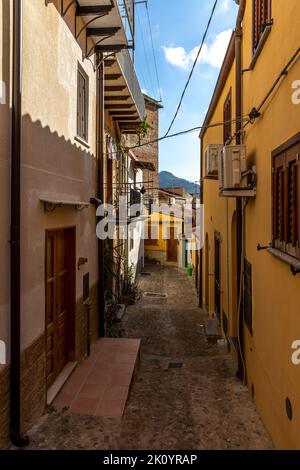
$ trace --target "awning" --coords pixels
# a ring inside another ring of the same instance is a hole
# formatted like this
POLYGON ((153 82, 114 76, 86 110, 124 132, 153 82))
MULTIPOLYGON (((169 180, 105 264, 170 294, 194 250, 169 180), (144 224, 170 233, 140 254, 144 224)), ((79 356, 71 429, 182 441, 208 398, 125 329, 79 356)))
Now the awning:
POLYGON ((44 198, 40 198, 40 203, 41 201, 44 205, 45 212, 52 212, 57 208, 64 206, 69 206, 73 207, 77 210, 82 210, 89 207, 91 202, 72 200, 67 200, 60 198, 50 198, 42 197, 44 198))

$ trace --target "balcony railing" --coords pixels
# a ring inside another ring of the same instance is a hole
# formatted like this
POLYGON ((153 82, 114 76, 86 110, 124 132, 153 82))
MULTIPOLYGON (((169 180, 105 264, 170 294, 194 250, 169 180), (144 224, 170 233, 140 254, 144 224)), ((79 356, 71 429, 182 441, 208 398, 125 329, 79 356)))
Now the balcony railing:
POLYGON ((145 104, 144 100, 137 76, 136 75, 133 63, 130 54, 128 50, 123 50, 117 54, 117 58, 119 65, 121 69, 129 90, 137 108, 140 117, 142 120, 145 116, 145 104))

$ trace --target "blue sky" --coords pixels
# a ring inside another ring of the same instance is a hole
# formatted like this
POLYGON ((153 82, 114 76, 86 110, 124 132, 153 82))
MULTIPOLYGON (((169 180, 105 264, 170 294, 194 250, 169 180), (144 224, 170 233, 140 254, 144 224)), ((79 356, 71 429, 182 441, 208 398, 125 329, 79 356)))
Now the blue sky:
MULTIPOLYGON (((164 109, 160 113, 160 136, 165 133, 171 121, 200 43, 213 5, 213 0, 148 0, 148 6, 153 32, 154 42, 158 66, 158 71, 164 109)), ((233 0, 219 0, 217 10, 212 23, 203 52, 185 97, 182 108, 171 133, 201 125, 206 114, 227 46, 231 31, 234 27, 237 10, 237 6, 233 0)), ((164 141, 160 145, 160 171, 165 170, 170 171, 177 176, 193 181, 198 180, 200 171, 200 150, 198 132, 164 141)), ((136 7, 137 12, 136 23, 137 34, 136 41, 136 68, 142 88, 151 96, 159 100, 159 94, 152 55, 151 43, 145 6, 141 4, 136 7)))

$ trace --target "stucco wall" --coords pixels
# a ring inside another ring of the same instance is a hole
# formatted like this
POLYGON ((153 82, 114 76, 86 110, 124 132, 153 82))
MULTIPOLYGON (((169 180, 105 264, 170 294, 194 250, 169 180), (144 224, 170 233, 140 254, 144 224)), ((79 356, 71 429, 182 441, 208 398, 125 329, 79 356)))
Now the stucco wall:
POLYGON ((47 6, 38 0, 24 2, 23 79, 22 128, 22 266, 22 348, 26 347, 37 337, 43 333, 45 326, 45 294, 44 279, 45 257, 45 233, 46 229, 76 226, 76 262, 80 256, 88 259, 88 263, 77 272, 76 281, 76 300, 82 296, 82 277, 85 272, 90 272, 90 286, 97 282, 96 252, 97 248, 95 207, 91 207, 80 212, 71 207, 60 207, 50 213, 45 213, 41 198, 68 200, 89 201, 96 191, 95 130, 96 91, 95 76, 91 62, 87 60, 82 61, 82 49, 75 40, 70 26, 72 22, 62 18, 55 2, 49 2, 47 6), (77 66, 79 62, 89 77, 89 149, 75 142, 77 111, 77 66))
MULTIPOLYGON (((253 336, 245 326, 245 349, 248 387, 254 387, 255 399, 262 417, 274 441, 276 447, 298 449, 300 444, 299 437, 300 415, 299 401, 300 379, 300 367, 292 364, 292 342, 300 337, 300 300, 299 277, 293 277, 289 266, 273 257, 266 251, 257 252, 257 244, 266 245, 272 240, 272 171, 271 154, 274 149, 285 142, 299 131, 299 106, 292 104, 292 82, 300 79, 300 65, 298 60, 263 109, 263 115, 252 125, 246 128, 245 142, 247 146, 248 166, 255 164, 258 178, 256 199, 249 201, 246 211, 246 237, 245 242, 246 258, 252 265, 253 275, 253 336), (293 419, 289 421, 285 408, 285 401, 288 396, 291 401, 293 409, 293 419)), ((285 1, 272 1, 272 16, 274 24, 253 70, 243 73, 243 115, 249 113, 253 107, 257 107, 268 91, 276 78, 292 56, 299 44, 300 34, 297 25, 300 14, 299 6, 297 0, 291 0, 287 7, 285 1)), ((211 275, 214 271, 214 231, 220 231, 222 242, 221 246, 222 258, 221 275, 222 279, 222 309, 229 310, 229 319, 234 318, 233 305, 233 291, 234 287, 233 264, 234 231, 232 226, 235 204, 235 200, 226 200, 219 198, 217 181, 204 180, 205 230, 209 237, 209 270, 211 275)), ((252 56, 252 2, 247 0, 244 22, 243 53, 243 69, 248 69, 252 56)), ((228 92, 228 87, 234 83, 234 70, 232 69, 211 122, 222 120, 223 114, 223 104, 228 92)), ((210 143, 222 143, 222 128, 207 130, 203 142, 203 150, 210 143)), ((214 305, 214 277, 209 275, 210 312, 214 305)), ((204 281, 208 278, 204 270, 204 281)), ((205 294, 205 281, 203 292, 205 294)))

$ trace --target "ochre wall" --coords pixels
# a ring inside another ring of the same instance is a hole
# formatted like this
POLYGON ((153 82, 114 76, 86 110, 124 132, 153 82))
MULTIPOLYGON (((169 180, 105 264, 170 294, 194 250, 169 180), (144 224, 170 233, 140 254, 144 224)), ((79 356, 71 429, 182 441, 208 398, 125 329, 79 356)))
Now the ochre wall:
MULTIPOLYGON (((250 200, 246 209, 246 218, 245 257, 252 264, 253 276, 253 336, 244 328, 247 381, 249 388, 254 387, 255 399, 261 416, 277 448, 292 449, 300 449, 300 366, 292 365, 292 342, 300 338, 300 277, 291 275, 290 266, 275 258, 266 251, 257 252, 257 244, 268 245, 272 238, 272 200, 271 185, 272 171, 271 154, 273 150, 300 131, 299 118, 300 106, 292 103, 292 83, 300 78, 300 64, 298 59, 263 109, 263 114, 254 124, 247 127, 244 141, 247 146, 248 166, 256 165, 258 182, 256 199, 250 200), (285 401, 287 397, 291 400, 293 411, 293 419, 289 421, 285 408, 285 401)), ((268 91, 275 79, 299 46, 300 36, 298 25, 300 18, 299 1, 291 0, 287 3, 283 0, 272 0, 272 17, 274 21, 271 31, 253 69, 243 74, 243 115, 249 113, 253 107, 257 107, 268 91)), ((205 231, 209 234, 210 250, 209 255, 210 259, 209 274, 214 273, 214 250, 213 239, 215 230, 221 232, 222 246, 222 309, 229 310, 230 331, 233 332, 234 305, 233 300, 232 249, 234 245, 232 223, 235 206, 235 199, 224 200, 218 196, 218 182, 204 179, 205 231)), ((243 70, 248 68, 252 58, 252 0, 247 0, 244 22, 243 50, 243 70)), ((234 68, 232 68, 218 105, 211 122, 223 120, 223 103, 228 91, 228 87, 233 84, 235 79, 234 68)), ((208 129, 203 140, 203 150, 210 143, 222 143, 222 128, 208 129)), ((209 278, 210 288, 209 309, 211 313, 214 309, 214 288, 213 274, 209 278)), ((204 269, 203 277, 205 294, 205 284, 206 274, 204 269)), ((203 255, 203 263, 205 267, 205 249, 203 255)))

